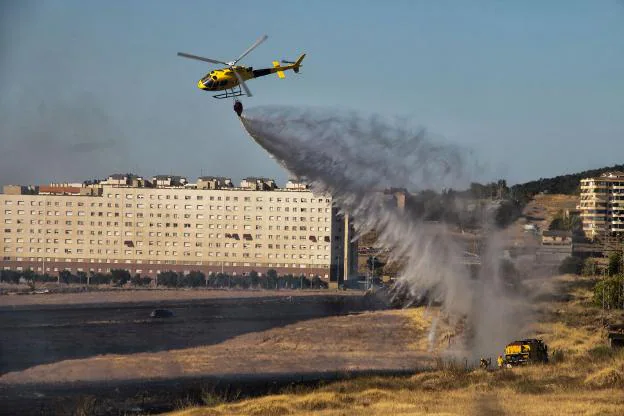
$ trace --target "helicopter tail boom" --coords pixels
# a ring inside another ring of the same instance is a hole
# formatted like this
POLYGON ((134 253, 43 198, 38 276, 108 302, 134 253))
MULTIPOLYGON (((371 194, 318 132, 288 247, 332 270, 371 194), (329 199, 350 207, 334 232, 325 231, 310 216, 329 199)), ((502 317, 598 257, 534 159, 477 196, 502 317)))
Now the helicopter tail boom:
POLYGON ((298 73, 302 62, 306 55, 307 54, 302 54, 295 62, 293 65, 293 71, 296 73, 298 73))

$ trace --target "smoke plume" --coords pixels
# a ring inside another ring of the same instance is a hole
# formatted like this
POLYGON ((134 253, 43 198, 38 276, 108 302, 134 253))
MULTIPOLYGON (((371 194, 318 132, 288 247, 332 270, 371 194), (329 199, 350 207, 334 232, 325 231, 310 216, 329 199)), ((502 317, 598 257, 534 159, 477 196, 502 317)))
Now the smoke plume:
MULTIPOLYGON (((309 183, 315 192, 330 193, 341 210, 351 214, 357 234, 375 230, 378 235, 377 245, 391 250, 393 260, 400 260, 404 265, 398 285, 411 293, 414 298, 423 297, 440 303, 445 314, 454 322, 466 322, 469 329, 466 346, 474 357, 496 354, 512 338, 516 337, 521 321, 517 319, 517 300, 509 293, 500 275, 499 261, 502 244, 486 218, 481 226, 489 230, 479 275, 473 278, 462 260, 464 248, 453 235, 450 226, 443 222, 425 222, 426 214, 399 210, 381 190, 392 187, 415 191, 465 187, 480 168, 470 151, 426 133, 424 129, 414 126, 406 119, 387 119, 377 116, 366 117, 353 112, 269 106, 248 109, 242 118, 242 123, 253 139, 294 176, 309 183)), ((458 200, 444 210, 463 211, 462 202, 458 200)))

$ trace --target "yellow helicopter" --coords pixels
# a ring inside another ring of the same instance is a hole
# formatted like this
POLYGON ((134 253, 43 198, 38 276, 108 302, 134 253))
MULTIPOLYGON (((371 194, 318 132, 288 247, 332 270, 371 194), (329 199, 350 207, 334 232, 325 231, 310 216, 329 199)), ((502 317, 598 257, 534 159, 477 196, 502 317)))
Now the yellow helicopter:
POLYGON ((251 97, 252 95, 245 82, 247 80, 275 73, 281 78, 285 78, 284 71, 291 70, 298 73, 305 55, 301 55, 296 61, 282 61, 286 66, 281 66, 278 61, 273 61, 273 68, 255 69, 251 67, 238 66, 237 63, 268 38, 265 34, 234 61, 226 62, 181 52, 178 52, 178 56, 226 66, 224 68, 216 69, 205 75, 197 84, 198 88, 205 91, 226 91, 212 96, 218 99, 238 97, 244 95, 251 97))

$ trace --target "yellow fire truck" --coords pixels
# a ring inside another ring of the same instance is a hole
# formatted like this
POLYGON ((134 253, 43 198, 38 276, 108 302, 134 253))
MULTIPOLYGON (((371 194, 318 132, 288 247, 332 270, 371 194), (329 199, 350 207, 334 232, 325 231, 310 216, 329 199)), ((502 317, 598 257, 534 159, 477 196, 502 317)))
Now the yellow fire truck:
POLYGON ((546 344, 540 339, 523 339, 525 340, 514 341, 506 346, 502 362, 502 366, 510 368, 514 366, 524 365, 534 363, 548 363, 548 349, 546 344))

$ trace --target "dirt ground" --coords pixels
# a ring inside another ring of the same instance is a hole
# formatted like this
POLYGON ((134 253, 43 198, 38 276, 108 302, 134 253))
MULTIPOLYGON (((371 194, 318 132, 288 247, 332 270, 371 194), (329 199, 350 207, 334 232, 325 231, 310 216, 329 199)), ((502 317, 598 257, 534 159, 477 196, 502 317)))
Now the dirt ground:
MULTIPOLYGON (((0 375, 41 365, 54 363, 67 365, 68 360, 84 359, 117 354, 124 356, 140 353, 154 353, 214 345, 248 333, 268 330, 307 320, 358 312, 377 307, 373 298, 367 297, 328 292, 296 296, 300 293, 278 295, 258 292, 155 292, 44 295, 38 296, 18 296, 28 301, 39 299, 54 302, 68 300, 67 304, 7 305, 0 306, 0 375), (165 319, 152 319, 149 314, 156 308, 167 308, 175 316, 165 319), (133 301, 119 302, 129 296, 133 301)), ((90 367, 88 379, 111 377, 107 371, 95 372, 90 367)), ((126 369, 126 377, 143 377, 140 373, 134 374, 126 369)))
POLYGON ((333 374, 363 371, 398 371, 432 365, 425 334, 436 310, 425 314, 423 310, 389 310, 376 296, 339 292, 277 294, 245 292, 230 293, 224 292, 146 292, 133 293, 99 293, 17 296, 0 306, 0 400, 13 410, 22 410, 34 404, 45 407, 63 400, 73 405, 78 395, 99 391, 98 383, 125 385, 121 393, 114 393, 113 407, 134 399, 120 396, 144 390, 150 381, 179 387, 181 380, 219 379, 239 381, 242 377, 269 380, 287 375, 292 378, 300 374, 333 374), (149 312, 157 307, 165 307, 175 313, 173 318, 156 320, 149 318, 149 312), (38 304, 27 304, 37 299, 46 300, 38 304))
POLYGON ((93 304, 130 303, 169 301, 183 301, 209 299, 253 298, 261 298, 269 296, 314 296, 338 293, 341 296, 360 296, 361 293, 356 292, 321 290, 281 290, 277 291, 265 290, 215 290, 191 289, 187 290, 181 289, 146 289, 142 290, 124 289, 116 290, 103 290, 87 291, 79 293, 58 293, 7 295, 0 296, 0 308, 7 306, 13 307, 20 306, 65 305, 93 304))
POLYGON ((63 383, 143 379, 162 379, 204 375, 229 374, 307 373, 311 372, 394 369, 412 369, 432 362, 425 343, 416 341, 426 339, 427 318, 422 316, 422 311, 387 311, 364 312, 347 315, 297 321, 284 326, 246 333, 211 345, 200 345, 190 348, 170 349, 162 351, 127 354, 103 354, 85 358, 64 360, 48 364, 37 365, 23 370, 10 372, 0 376, 0 384, 31 383, 63 383))

